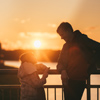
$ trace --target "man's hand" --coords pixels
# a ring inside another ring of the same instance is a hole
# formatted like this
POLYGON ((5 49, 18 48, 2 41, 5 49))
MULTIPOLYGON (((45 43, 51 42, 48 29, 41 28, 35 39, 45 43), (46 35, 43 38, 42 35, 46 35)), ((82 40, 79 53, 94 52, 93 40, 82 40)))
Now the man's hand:
POLYGON ((63 85, 67 85, 67 82, 69 78, 66 72, 66 70, 62 70, 61 75, 61 77, 63 85))

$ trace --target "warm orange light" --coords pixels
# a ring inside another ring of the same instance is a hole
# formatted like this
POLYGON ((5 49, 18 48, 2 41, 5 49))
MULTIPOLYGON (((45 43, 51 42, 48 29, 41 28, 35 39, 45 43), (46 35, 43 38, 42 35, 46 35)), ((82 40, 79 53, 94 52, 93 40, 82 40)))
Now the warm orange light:
POLYGON ((36 48, 40 48, 41 44, 42 43, 38 40, 34 41, 34 47, 36 48))

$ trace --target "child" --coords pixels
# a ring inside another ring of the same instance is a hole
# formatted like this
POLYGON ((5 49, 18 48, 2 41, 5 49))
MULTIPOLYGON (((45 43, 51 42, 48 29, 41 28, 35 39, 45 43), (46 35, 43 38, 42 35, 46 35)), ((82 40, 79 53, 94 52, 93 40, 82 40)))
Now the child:
POLYGON ((45 65, 41 64, 37 64, 37 62, 36 58, 35 58, 33 53, 31 52, 27 52, 29 53, 25 53, 20 56, 21 64, 20 68, 18 70, 18 76, 20 80, 21 84, 21 100, 46 100, 45 98, 45 94, 43 86, 46 82, 46 79, 48 76, 49 67, 48 69, 45 65), (38 70, 40 69, 44 71, 43 74, 42 78, 40 79, 38 75, 37 70, 38 70))

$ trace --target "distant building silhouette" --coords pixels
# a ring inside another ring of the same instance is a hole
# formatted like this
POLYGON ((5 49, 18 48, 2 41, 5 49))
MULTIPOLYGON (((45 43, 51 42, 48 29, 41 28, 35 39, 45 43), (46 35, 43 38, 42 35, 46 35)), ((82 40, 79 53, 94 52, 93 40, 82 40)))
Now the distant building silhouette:
POLYGON ((2 52, 2 47, 0 42, 0 66, 4 66, 4 56, 2 52))

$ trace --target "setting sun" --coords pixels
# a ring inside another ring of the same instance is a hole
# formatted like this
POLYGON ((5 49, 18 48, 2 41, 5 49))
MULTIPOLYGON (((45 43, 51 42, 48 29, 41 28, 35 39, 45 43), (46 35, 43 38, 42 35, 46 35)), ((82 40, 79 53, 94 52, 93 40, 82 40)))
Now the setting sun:
POLYGON ((41 42, 39 40, 35 40, 37 41, 34 41, 34 46, 35 48, 39 48, 41 46, 41 42))

